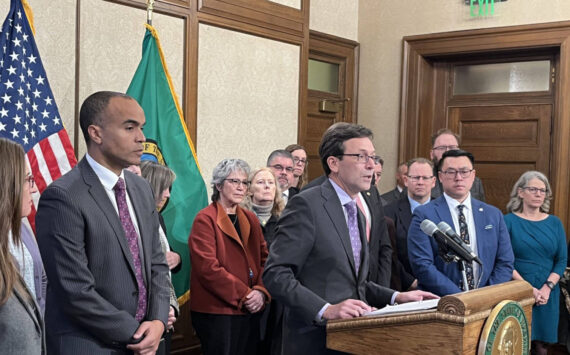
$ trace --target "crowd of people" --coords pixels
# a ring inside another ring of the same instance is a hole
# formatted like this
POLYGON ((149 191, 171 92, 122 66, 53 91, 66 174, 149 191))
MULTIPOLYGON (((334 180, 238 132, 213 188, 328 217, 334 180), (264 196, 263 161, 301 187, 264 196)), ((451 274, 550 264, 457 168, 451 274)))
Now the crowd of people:
POLYGON ((566 235, 560 219, 548 213, 553 192, 545 175, 536 171, 524 172, 513 188, 505 217, 497 207, 486 204, 482 181, 476 177, 474 155, 460 148, 460 137, 446 128, 433 135, 430 159, 419 157, 398 165, 395 189, 381 196, 377 189, 384 163, 374 148, 372 131, 358 124, 336 123, 324 132, 318 151, 324 175, 308 182, 308 153, 302 145, 293 144, 269 153, 266 166, 253 169, 243 159, 224 159, 213 169, 211 203, 196 215, 188 241, 191 265, 182 265, 180 256, 170 248, 160 212, 167 202, 176 173, 147 154, 141 163, 145 115, 135 100, 118 92, 97 92, 86 99, 80 110, 80 124, 88 152, 74 169, 48 186, 41 196, 36 216, 36 238, 26 220, 32 209, 32 193, 37 191, 20 145, 0 138, 0 211, 0 354, 169 354, 172 330, 180 311, 170 274, 191 266, 190 291, 191 322, 205 354, 325 354, 334 352, 326 348, 326 321, 357 317, 387 305, 434 298, 513 280, 524 280, 533 286, 534 301, 532 324, 533 352, 546 355, 546 344, 556 342, 560 305, 560 280, 567 265, 566 235), (464 263, 465 276, 421 226, 425 220, 449 225, 482 263, 464 263))

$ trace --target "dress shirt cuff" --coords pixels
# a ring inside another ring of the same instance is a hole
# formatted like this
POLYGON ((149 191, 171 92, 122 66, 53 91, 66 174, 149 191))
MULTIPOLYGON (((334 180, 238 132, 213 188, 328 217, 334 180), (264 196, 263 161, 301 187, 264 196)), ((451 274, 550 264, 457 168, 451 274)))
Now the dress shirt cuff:
POLYGON ((400 292, 396 291, 395 291, 392 296, 391 298, 390 305, 394 305, 395 303, 396 297, 398 296, 400 292))
POLYGON ((326 303, 321 309, 318 313, 315 319, 315 320, 317 323, 321 323, 324 321, 323 316, 323 315, 326 310, 330 305, 330 303, 326 303))

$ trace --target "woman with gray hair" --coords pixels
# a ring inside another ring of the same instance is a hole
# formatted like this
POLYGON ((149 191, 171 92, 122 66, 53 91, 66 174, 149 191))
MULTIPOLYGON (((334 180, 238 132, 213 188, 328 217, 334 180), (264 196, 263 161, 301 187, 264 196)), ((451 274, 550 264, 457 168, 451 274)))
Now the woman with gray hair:
POLYGON ((559 298, 560 294, 558 282, 565 269, 567 261, 566 236, 560 218, 548 214, 552 194, 549 182, 545 175, 537 171, 526 171, 519 179, 513 187, 507 209, 510 213, 505 216, 505 222, 511 237, 511 241, 515 259, 513 279, 527 281, 532 285, 535 302, 532 312, 532 343, 534 350, 537 354, 547 354, 545 343, 557 343, 557 331, 559 316, 559 298))
POLYGON ((212 203, 198 213, 194 221, 189 241, 192 268, 190 286, 191 295, 190 304, 192 324, 202 344, 202 351, 205 355, 214 354, 255 354, 260 335, 260 313, 270 301, 270 296, 263 284, 261 276, 268 252, 259 221, 255 214, 239 207, 245 197, 249 186, 248 175, 250 171, 249 165, 241 159, 224 159, 214 168, 212 182, 212 203))

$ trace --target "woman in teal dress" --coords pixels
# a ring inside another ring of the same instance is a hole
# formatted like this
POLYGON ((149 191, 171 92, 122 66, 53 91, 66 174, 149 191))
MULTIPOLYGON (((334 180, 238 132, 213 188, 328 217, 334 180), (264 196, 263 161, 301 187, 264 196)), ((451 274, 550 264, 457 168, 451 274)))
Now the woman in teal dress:
POLYGON ((524 280, 532 284, 535 303, 532 312, 532 345, 537 354, 547 354, 545 343, 557 343, 557 331, 559 315, 559 301, 560 293, 558 282, 565 269, 567 261, 566 239, 563 227, 559 218, 548 214, 552 192, 548 181, 545 175, 537 171, 528 171, 521 176, 513 188, 507 208, 508 213, 505 217, 505 221, 510 234, 515 260, 513 279, 524 280))

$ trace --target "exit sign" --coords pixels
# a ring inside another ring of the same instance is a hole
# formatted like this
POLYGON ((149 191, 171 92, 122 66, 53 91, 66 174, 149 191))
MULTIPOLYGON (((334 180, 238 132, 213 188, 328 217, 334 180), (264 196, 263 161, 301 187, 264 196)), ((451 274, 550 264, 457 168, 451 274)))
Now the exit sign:
POLYGON ((491 16, 494 15, 494 6, 495 2, 502 2, 508 0, 465 0, 465 4, 470 6, 470 16, 473 17, 491 16))

